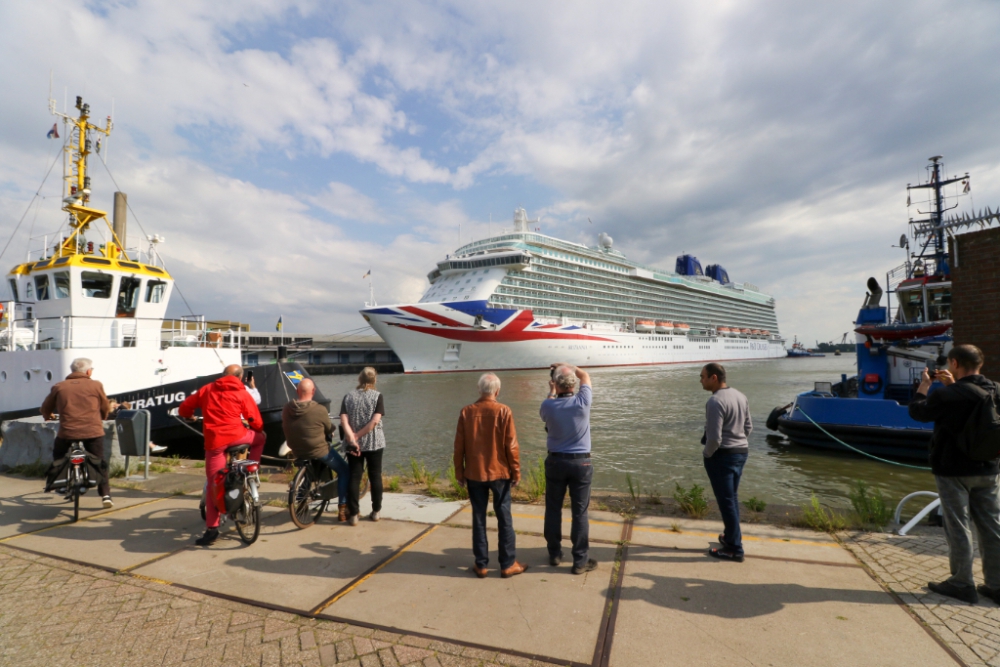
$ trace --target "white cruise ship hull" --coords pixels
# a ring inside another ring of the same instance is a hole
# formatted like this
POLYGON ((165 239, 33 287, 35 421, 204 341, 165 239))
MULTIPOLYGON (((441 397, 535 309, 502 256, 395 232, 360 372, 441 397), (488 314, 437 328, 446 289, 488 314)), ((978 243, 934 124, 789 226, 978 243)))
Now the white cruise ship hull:
POLYGON ((506 310, 480 311, 478 316, 445 304, 421 303, 364 309, 361 313, 373 328, 392 348, 403 364, 405 373, 418 373, 545 368, 554 362, 565 362, 584 367, 627 366, 780 358, 786 355, 782 339, 776 338, 642 333, 622 331, 611 325, 538 322, 530 310, 506 310))

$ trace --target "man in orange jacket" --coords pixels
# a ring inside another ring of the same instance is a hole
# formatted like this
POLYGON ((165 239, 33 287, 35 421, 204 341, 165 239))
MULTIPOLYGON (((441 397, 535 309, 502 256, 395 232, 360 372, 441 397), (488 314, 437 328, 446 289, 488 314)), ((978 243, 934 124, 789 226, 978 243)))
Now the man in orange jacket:
POLYGON ((204 386, 186 398, 178 408, 178 415, 188 419, 193 417, 195 409, 201 409, 205 444, 205 468, 208 481, 208 496, 206 504, 206 533, 195 542, 200 546, 208 546, 217 540, 219 533, 220 513, 212 500, 215 496, 214 482, 218 472, 225 467, 225 448, 240 444, 251 444, 249 459, 260 461, 265 442, 262 418, 254 401, 242 383, 243 368, 237 364, 225 367, 223 376, 214 382, 204 386), (244 420, 250 426, 249 430, 244 424, 244 420))

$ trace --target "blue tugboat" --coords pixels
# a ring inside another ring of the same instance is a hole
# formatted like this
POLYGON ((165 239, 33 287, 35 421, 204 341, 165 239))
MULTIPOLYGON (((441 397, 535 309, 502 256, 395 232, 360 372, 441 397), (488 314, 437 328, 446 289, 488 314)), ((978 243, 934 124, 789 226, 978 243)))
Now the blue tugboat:
POLYGON ((825 354, 813 351, 806 348, 804 344, 799 342, 795 335, 791 348, 787 350, 787 357, 825 357, 825 354))
POLYGON ((857 343, 857 376, 842 375, 839 382, 816 382, 814 390, 798 395, 792 403, 774 409, 766 422, 769 429, 781 432, 796 444, 847 451, 834 437, 865 453, 890 458, 926 458, 933 426, 911 420, 906 407, 914 394, 924 367, 943 368, 952 343, 951 299, 952 289, 946 235, 963 228, 1000 221, 1000 213, 987 210, 979 215, 944 218, 946 199, 969 193, 970 175, 941 179, 941 156, 930 157, 927 183, 907 186, 908 194, 912 191, 928 193, 926 217, 908 222, 916 249, 911 253, 908 236, 903 235, 899 245, 907 250, 907 262, 886 274, 887 305, 881 305, 883 290, 875 278, 868 279, 868 294, 854 324, 857 343), (959 192, 949 197, 944 191, 952 185, 959 192))

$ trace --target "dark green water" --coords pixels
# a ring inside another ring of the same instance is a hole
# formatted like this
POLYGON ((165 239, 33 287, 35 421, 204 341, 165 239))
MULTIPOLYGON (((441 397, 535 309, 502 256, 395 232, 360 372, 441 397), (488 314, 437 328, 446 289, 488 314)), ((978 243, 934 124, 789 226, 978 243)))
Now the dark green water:
MULTIPOLYGON (((675 483, 707 485, 699 442, 704 426, 704 404, 710 394, 701 389, 698 379, 701 364, 653 367, 598 369, 592 372, 593 385, 592 434, 596 489, 627 490, 626 472, 645 489, 649 488, 669 497, 675 483)), ((854 355, 732 363, 727 365, 729 384, 747 394, 755 427, 750 439, 751 452, 741 484, 740 497, 755 496, 770 503, 801 505, 814 493, 827 504, 848 505, 847 493, 853 479, 860 479, 882 489, 893 504, 910 491, 935 489, 931 474, 893 466, 850 455, 841 455, 792 445, 768 431, 763 423, 773 407, 787 403, 797 393, 811 389, 815 380, 839 380, 841 373, 853 374, 854 355)), ((408 469, 411 456, 443 471, 449 465, 457 416, 463 406, 476 400, 478 373, 422 375, 383 375, 377 387, 385 395, 386 471, 408 469)), ((522 461, 533 462, 545 454, 545 434, 537 410, 547 391, 547 371, 512 371, 497 373, 502 382, 500 400, 512 407, 522 450, 522 461)), ((338 410, 342 395, 355 386, 354 376, 317 376, 316 382, 338 410)))

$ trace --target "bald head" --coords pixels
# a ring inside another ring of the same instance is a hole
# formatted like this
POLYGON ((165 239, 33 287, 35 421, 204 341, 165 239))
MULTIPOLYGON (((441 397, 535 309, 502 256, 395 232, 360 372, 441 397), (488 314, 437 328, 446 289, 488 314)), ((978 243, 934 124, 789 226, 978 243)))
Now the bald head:
POLYGON ((228 376, 234 376, 238 378, 241 378, 243 374, 243 369, 240 365, 236 364, 228 365, 224 370, 223 375, 228 376))
POLYGON ((313 380, 307 378, 299 381, 297 388, 297 396, 299 401, 312 401, 315 393, 315 385, 313 380))

